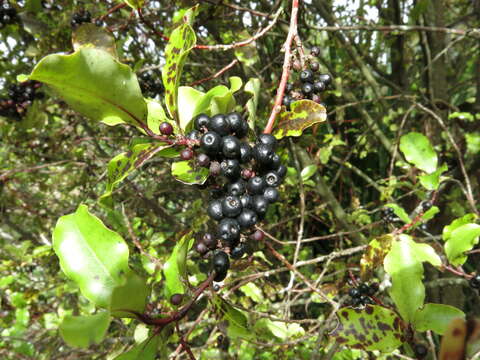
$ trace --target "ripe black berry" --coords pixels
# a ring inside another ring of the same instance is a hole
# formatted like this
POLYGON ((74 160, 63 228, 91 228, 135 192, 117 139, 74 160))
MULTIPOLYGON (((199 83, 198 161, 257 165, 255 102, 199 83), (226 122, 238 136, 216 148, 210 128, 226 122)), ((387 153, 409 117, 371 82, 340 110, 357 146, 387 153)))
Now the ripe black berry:
POLYGON ((241 228, 245 229, 250 227, 254 225, 258 222, 258 218, 257 214, 253 211, 249 209, 243 209, 239 216, 238 215, 237 220, 241 228))
POLYGON ((202 167, 209 167, 210 163, 210 159, 208 155, 201 153, 202 154, 198 154, 197 159, 196 157, 197 163, 198 165, 202 167))
POLYGON ((279 193, 277 189, 273 187, 269 187, 265 188, 263 195, 268 202, 271 203, 278 201, 279 197, 279 193))
POLYGON ((246 190, 246 184, 244 180, 240 179, 239 180, 233 183, 231 183, 227 186, 227 190, 228 194, 235 196, 240 196, 244 194, 246 190))
POLYGON ((257 241, 261 241, 263 240, 265 236, 264 232, 260 230, 256 230, 250 237, 254 240, 257 241))
POLYGON ((277 154, 273 154, 269 168, 273 170, 277 170, 281 164, 281 159, 279 155, 277 154))
POLYGON ((271 149, 275 150, 277 145, 277 140, 273 135, 269 134, 260 134, 257 139, 257 142, 271 147, 271 149))
POLYGON ((251 146, 246 143, 241 143, 240 146, 240 158, 239 156, 240 163, 247 163, 251 161, 252 157, 252 150, 251 146))
POLYGON ((307 96, 311 94, 314 90, 314 85, 312 83, 308 82, 307 82, 302 85, 302 92, 304 96, 307 96))
POLYGON ((287 83, 285 90, 287 92, 289 92, 293 90, 293 84, 291 83, 287 83))
POLYGON ((278 172, 270 171, 272 172, 268 172, 265 176, 265 181, 268 186, 275 187, 279 186, 281 182, 281 177, 276 173, 278 172))
POLYGON ((300 80, 305 83, 306 82, 312 82, 313 80, 313 72, 310 70, 303 70, 300 74, 300 80))
POLYGON ((429 210, 433 205, 430 201, 423 201, 421 204, 423 212, 425 212, 429 210))
POLYGON ((231 247, 235 246, 238 242, 240 238, 240 227, 238 223, 235 219, 227 218, 223 218, 225 219, 221 220, 218 226, 218 236, 226 245, 231 247))
POLYGON ((198 131, 202 131, 205 129, 209 129, 210 117, 209 117, 205 114, 200 114, 196 116, 194 120, 194 128, 198 131))
POLYGON ((208 129, 217 133, 222 136, 227 136, 230 132, 230 127, 224 114, 217 114, 210 119, 210 121, 208 129))
POLYGON ((209 203, 207 210, 207 214, 213 219, 218 221, 222 219, 223 219, 224 216, 222 208, 222 201, 220 200, 214 200, 209 203))
POLYGON ((211 131, 209 131, 203 135, 200 141, 200 145, 204 151, 208 154, 215 155, 220 151, 222 143, 222 139, 218 133, 211 131))
POLYGON ((332 81, 332 79, 330 75, 328 74, 322 74, 318 76, 319 81, 320 81, 324 82, 326 86, 330 85, 332 81))
POLYGON ((237 111, 232 113, 228 114, 226 118, 229 125, 230 129, 238 138, 242 138, 247 135, 248 131, 248 124, 237 111))
POLYGON ((316 57, 320 55, 320 48, 316 46, 315 46, 311 48, 310 53, 311 55, 316 57))
POLYGON ((252 208, 260 217, 265 215, 267 211, 268 207, 268 202, 265 198, 264 196, 258 195, 253 197, 252 204, 252 208))
POLYGON ((200 141, 201 137, 202 137, 202 133, 200 131, 196 130, 193 130, 186 135, 186 136, 189 140, 196 141, 200 141))
POLYGON ((202 242, 198 242, 195 248, 197 252, 201 255, 203 255, 207 253, 208 251, 208 249, 206 245, 202 242))
POLYGON ((244 209, 247 208, 251 207, 252 203, 252 197, 250 195, 246 194, 240 196, 240 200, 244 209))
POLYGON ((213 234, 209 233, 205 233, 203 237, 202 236, 202 241, 208 248, 212 250, 216 248, 217 246, 217 241, 213 234))
POLYGON ((324 82, 322 81, 317 81, 313 84, 314 86, 314 91, 318 93, 324 91, 326 88, 326 86, 324 82))
POLYGON ((263 194, 264 190, 266 186, 266 183, 264 178, 259 176, 255 176, 250 179, 247 184, 247 189, 249 193, 254 195, 259 194, 257 195, 263 194))
POLYGON ((318 71, 320 66, 319 67, 319 63, 317 62, 312 62, 310 65, 310 69, 314 72, 318 71))
POLYGON ((421 344, 415 344, 413 348, 416 358, 420 360, 425 358, 428 354, 428 349, 425 345, 421 344))
POLYGON ((173 294, 170 299, 170 303, 173 305, 177 306, 181 304, 183 299, 183 294, 173 294))
POLYGON ((234 159, 229 159, 221 162, 220 167, 221 165, 221 171, 224 176, 232 180, 235 180, 239 178, 241 169, 238 161, 234 159))
POLYGON ((245 244, 243 243, 241 243, 231 250, 230 256, 234 259, 239 259, 245 254, 246 248, 245 244))
POLYGON ((477 275, 475 276, 469 280, 469 283, 471 287, 476 289, 480 289, 480 275, 477 275))
POLYGON ((286 108, 288 111, 290 108, 291 104, 294 100, 291 96, 287 95, 285 95, 283 99, 282 103, 286 108))
POLYGON ((194 154, 193 150, 192 150, 189 148, 185 148, 180 152, 180 156, 182 160, 191 160, 193 158, 194 154))
POLYGON ((214 256, 212 262, 214 272, 215 270, 216 276, 214 277, 214 281, 218 282, 223 280, 225 278, 230 265, 229 259, 227 254, 226 253, 222 251, 218 251, 214 256))
POLYGON ((276 172, 281 179, 283 179, 286 175, 287 174, 287 170, 286 166, 282 165, 281 165, 277 168, 276 172))
POLYGON ((360 294, 359 290, 356 288, 351 288, 348 293, 350 297, 355 298, 359 296, 360 294))
POLYGON ((253 157, 258 164, 268 166, 271 162, 272 157, 274 154, 273 150, 270 146, 263 144, 256 144, 253 149, 253 157))
POLYGON ((224 136, 222 139, 222 151, 224 156, 228 158, 238 158, 240 155, 240 148, 241 144, 239 140, 236 137, 232 136, 224 136))
POLYGON ((228 196, 223 199, 221 204, 222 208, 223 215, 229 217, 235 217, 241 213, 242 209, 242 205, 239 197, 235 196, 228 196))
POLYGON ((360 284, 358 288, 359 292, 363 295, 367 295, 369 291, 369 286, 367 284, 363 283, 361 284, 360 284))

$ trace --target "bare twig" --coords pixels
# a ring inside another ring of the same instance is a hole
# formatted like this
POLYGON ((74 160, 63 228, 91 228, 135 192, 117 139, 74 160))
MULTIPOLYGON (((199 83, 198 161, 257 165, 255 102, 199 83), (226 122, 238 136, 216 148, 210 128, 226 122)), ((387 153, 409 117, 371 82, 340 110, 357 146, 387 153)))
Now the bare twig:
POLYGON ((191 83, 187 86, 195 86, 213 79, 218 77, 220 76, 232 68, 239 62, 238 59, 234 59, 234 60, 230 62, 230 63, 214 74, 210 76, 203 79, 198 80, 191 83))

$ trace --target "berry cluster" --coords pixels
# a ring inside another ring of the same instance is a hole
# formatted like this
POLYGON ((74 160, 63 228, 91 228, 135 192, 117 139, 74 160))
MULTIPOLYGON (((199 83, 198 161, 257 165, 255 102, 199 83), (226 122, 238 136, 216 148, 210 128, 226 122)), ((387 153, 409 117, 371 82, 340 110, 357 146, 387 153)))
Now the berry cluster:
POLYGON ((283 103, 288 110, 292 102, 303 99, 308 99, 321 104, 321 93, 326 90, 333 80, 329 74, 321 74, 315 77, 315 73, 318 72, 320 67, 317 61, 311 60, 319 55, 320 51, 319 47, 313 47, 310 52, 311 56, 308 58, 309 62, 309 69, 303 69, 299 76, 299 82, 293 83, 288 83, 286 88, 287 94, 284 96, 283 103))
POLYGON ((0 116, 17 119, 19 119, 26 114, 27 108, 31 104, 34 99, 43 97, 43 93, 37 93, 37 89, 41 86, 41 83, 34 81, 29 81, 18 84, 13 84, 8 87, 8 98, 4 99, 0 99, 0 116))
MULTIPOLYGON (((246 252, 245 235, 249 234, 252 239, 259 241, 263 239, 264 234, 259 230, 252 232, 254 226, 265 217, 269 205, 279 200, 279 193, 277 189, 285 177, 287 170, 281 163, 279 155, 275 153, 277 142, 274 136, 267 134, 262 134, 257 138, 257 142, 252 146, 246 141, 240 141, 247 135, 249 128, 248 124, 239 113, 234 112, 226 115, 220 114, 210 117, 204 114, 200 114, 193 120, 194 130, 186 136, 190 139, 198 141, 203 152, 197 155, 196 162, 200 166, 209 168, 212 181, 211 199, 207 208, 207 214, 217 223, 215 232, 205 234, 196 244, 196 249, 201 255, 205 255, 209 250, 221 249, 214 254, 212 263, 216 274, 214 281, 222 281, 226 276, 230 264, 227 251, 232 259, 240 259, 246 252)), ((187 160, 193 158, 194 154, 192 150, 187 148, 180 155, 182 159, 187 160)))
POLYGON ((382 221, 386 224, 390 224, 398 221, 399 219, 396 215, 393 208, 388 207, 384 207, 386 208, 382 209, 381 216, 382 221))
POLYGON ((72 15, 71 21, 71 25, 74 29, 75 28, 84 23, 90 23, 92 19, 91 16, 90 12, 87 10, 82 10, 78 12, 77 12, 72 15))
POLYGON ((379 284, 374 282, 369 285, 365 283, 360 284, 356 287, 350 289, 348 293, 351 299, 350 300, 351 305, 356 306, 362 306, 370 304, 375 304, 375 302, 370 298, 377 293, 379 289, 379 284))
POLYGON ((11 6, 11 4, 7 1, 1 1, 0 12, 0 29, 8 25, 15 23, 17 20, 17 13, 15 8, 11 6))
POLYGON ((139 82, 142 93, 146 96, 153 98, 159 95, 163 94, 165 89, 161 80, 159 82, 157 78, 162 78, 158 74, 151 70, 142 72, 139 76, 139 82))

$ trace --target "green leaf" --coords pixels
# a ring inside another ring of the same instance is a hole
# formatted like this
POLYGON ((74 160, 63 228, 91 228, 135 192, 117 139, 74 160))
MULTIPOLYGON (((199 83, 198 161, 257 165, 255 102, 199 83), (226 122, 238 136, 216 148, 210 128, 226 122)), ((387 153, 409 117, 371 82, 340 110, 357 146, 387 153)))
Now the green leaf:
POLYGON ((140 312, 144 311, 148 297, 150 293, 150 288, 147 284, 144 278, 141 277, 132 271, 130 271, 125 274, 125 283, 122 285, 115 288, 112 293, 110 308, 114 317, 131 317, 136 318, 131 312, 120 311, 124 309, 140 312))
POLYGON ((317 166, 313 164, 311 165, 309 165, 302 169, 301 174, 302 181, 306 181, 312 177, 315 173, 317 170, 317 166))
POLYGON ((265 332, 270 333, 277 338, 282 341, 296 337, 301 336, 305 334, 305 330, 298 324, 294 323, 288 324, 284 322, 277 321, 273 321, 269 319, 264 318, 255 322, 254 328, 256 335, 266 339, 271 338, 271 336, 265 337, 265 332))
POLYGON ((377 350, 382 352, 389 353, 396 349, 405 341, 404 336, 404 326, 402 321, 392 310, 376 305, 367 305, 364 309, 342 308, 337 313, 340 323, 331 335, 336 338, 336 342, 341 345, 358 348, 369 351, 377 350))
POLYGON ((448 233, 449 237, 445 237, 445 231, 443 235, 443 240, 446 241, 445 246, 445 252, 450 263, 455 266, 463 265, 467 259, 465 252, 469 251, 478 243, 480 234, 480 225, 472 223, 464 224, 456 228, 452 231, 448 233))
POLYGON ((410 223, 410 219, 408 215, 404 209, 398 205, 394 203, 389 203, 384 206, 393 209, 394 212, 402 221, 406 223, 410 223))
POLYGON ((243 83, 240 77, 236 76, 231 76, 233 77, 229 77, 230 88, 230 92, 233 94, 239 90, 240 90, 243 84, 243 83))
POLYGON ((441 265, 441 261, 439 257, 431 246, 414 242, 409 235, 399 235, 399 240, 393 242, 391 249, 385 258, 384 263, 385 270, 392 278, 392 286, 390 290, 390 294, 400 314, 405 321, 412 322, 416 311, 422 307, 425 299, 425 289, 422 281, 424 269, 422 263, 426 261, 437 267, 441 265))
POLYGON ((477 216, 475 214, 471 213, 467 214, 460 218, 454 220, 451 224, 444 227, 442 234, 444 241, 446 241, 450 238, 453 231, 461 226, 466 224, 473 223, 477 220, 477 216))
POLYGON ((168 152, 172 146, 170 145, 165 145, 157 143, 146 143, 134 145, 130 151, 122 153, 116 156, 109 162, 107 172, 107 182, 105 192, 99 199, 100 203, 108 207, 112 207, 111 200, 111 195, 115 187, 137 169, 154 156, 163 152, 168 152))
POLYGON ((93 344, 99 344, 104 338, 108 329, 111 319, 110 315, 108 311, 102 311, 94 315, 74 316, 66 315, 60 325, 59 330, 61 336, 68 345, 73 347, 86 348, 93 344))
POLYGON ((286 136, 301 136, 304 130, 317 123, 323 122, 326 120, 327 116, 325 107, 310 100, 300 100, 291 104, 291 111, 286 111, 279 114, 279 120, 273 131, 273 134, 278 140, 286 136))
POLYGON ((448 170, 447 164, 443 164, 442 166, 432 173, 430 174, 419 175, 418 177, 420 182, 422 186, 428 190, 432 191, 433 190, 437 190, 440 184, 440 178, 443 173, 448 170))
POLYGON ((254 338, 255 334, 249 328, 248 323, 248 319, 244 312, 239 310, 235 308, 227 302, 218 296, 215 296, 213 300, 214 304, 216 308, 220 313, 227 326, 227 333, 230 338, 233 339, 239 338, 247 340, 254 338))
POLYGON ((248 82, 245 84, 244 91, 252 96, 247 102, 246 107, 248 115, 248 121, 250 128, 254 129, 255 127, 256 115, 259 98, 261 83, 258 78, 250 78, 248 82))
POLYGON ((172 175, 179 181, 185 184, 191 185, 196 184, 203 184, 209 176, 209 169, 199 166, 195 160, 191 160, 187 161, 183 161, 173 162, 171 168, 172 175))
POLYGON ((114 358, 114 360, 152 360, 156 359, 157 351, 158 346, 161 342, 161 337, 157 335, 152 338, 148 338, 142 342, 133 346, 130 350, 114 358))
POLYGON ((124 2, 132 8, 136 10, 141 9, 144 3, 144 0, 124 0, 124 2))
POLYGON ((174 294, 185 294, 185 288, 183 281, 187 281, 186 263, 186 259, 188 251, 192 246, 194 242, 191 231, 180 239, 175 246, 168 260, 164 265, 163 271, 166 279, 165 286, 165 296, 168 300, 174 294))
POLYGON ((145 122, 147 117, 147 106, 141 93, 136 76, 128 66, 118 62, 108 53, 102 50, 93 48, 82 48, 70 55, 61 55, 55 54, 45 57, 36 65, 29 78, 45 83, 54 89, 73 109, 94 120, 101 121, 109 125, 127 123, 138 126, 145 122))
POLYGON ((99 307, 110 308, 116 287, 126 286, 128 276, 131 271, 128 266, 129 249, 127 245, 120 235, 109 229, 96 217, 89 212, 87 206, 81 204, 75 213, 63 216, 59 219, 53 233, 53 248, 60 260, 60 265, 66 276, 78 285, 82 294, 99 307))
POLYGON ((160 134, 159 125, 163 122, 167 122, 171 124, 174 129, 174 133, 179 133, 179 130, 175 122, 171 121, 166 115, 162 105, 159 102, 152 99, 145 99, 147 103, 148 110, 147 125, 150 130, 156 134, 160 134))
POLYGON ((178 125, 180 126, 178 114, 177 93, 184 64, 188 54, 194 46, 196 42, 196 37, 193 30, 189 24, 184 23, 175 29, 170 36, 169 42, 165 50, 165 55, 166 63, 162 70, 162 76, 165 89, 165 99, 168 111, 171 117, 174 118, 178 125))
POLYGON ((459 309, 449 305, 428 303, 421 309, 417 310, 414 317, 413 324, 416 330, 421 332, 431 330, 438 334, 443 335, 451 321, 456 318, 465 318, 465 314, 459 309))
POLYGON ((368 278, 371 273, 378 267, 383 264, 385 256, 387 255, 391 248, 393 240, 393 236, 390 234, 386 234, 370 241, 360 261, 360 265, 362 278, 368 278))
POLYGON ((197 106, 205 95, 206 94, 192 87, 184 86, 180 86, 178 89, 178 99, 179 115, 180 127, 186 132, 187 126, 194 117, 199 114, 206 111, 209 106, 197 106))
POLYGON ((418 168, 428 173, 431 173, 435 171, 437 167, 437 155, 428 138, 423 134, 415 132, 411 132, 402 136, 400 140, 400 149, 407 161, 414 164, 418 168))
POLYGON ((109 53, 113 57, 118 60, 118 53, 117 55, 115 40, 112 33, 101 27, 99 27, 92 23, 85 23, 80 26, 73 31, 72 38, 73 46, 75 51, 80 50, 80 48, 85 47, 95 48, 109 53))
POLYGON ((440 212, 439 208, 437 206, 433 206, 423 214, 421 220, 422 218, 422 221, 426 222, 433 218, 436 214, 440 212))
POLYGON ((245 295, 249 297, 254 301, 258 303, 262 303, 264 299, 263 294, 260 288, 252 282, 250 282, 246 284, 239 288, 245 295))

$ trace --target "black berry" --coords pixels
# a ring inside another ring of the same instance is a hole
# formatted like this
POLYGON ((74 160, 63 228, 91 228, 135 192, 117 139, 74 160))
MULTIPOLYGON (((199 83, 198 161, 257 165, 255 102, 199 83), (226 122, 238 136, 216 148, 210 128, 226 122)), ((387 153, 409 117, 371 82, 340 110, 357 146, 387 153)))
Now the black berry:
POLYGON ((228 114, 226 118, 229 125, 230 129, 238 138, 242 138, 247 135, 248 131, 248 123, 242 118, 241 114, 237 113, 238 112, 235 112, 228 114))
POLYGON ((304 96, 309 96, 314 90, 314 85, 311 83, 307 82, 302 85, 302 92, 304 96))
POLYGON ((202 137, 202 133, 200 131, 196 130, 193 130, 186 135, 186 136, 189 140, 196 141, 200 141, 201 137, 202 137))
POLYGON ((221 281, 225 278, 230 265, 229 259, 227 254, 223 251, 219 251, 215 253, 215 254, 212 261, 213 269, 217 275, 213 278, 215 282, 221 281))
POLYGON ((222 139, 218 133, 211 131, 209 131, 203 135, 200 141, 200 145, 203 150, 208 154, 215 155, 220 151, 222 143, 222 139))
POLYGON ((230 256, 234 259, 239 259, 244 255, 246 251, 246 247, 244 243, 241 243, 231 250, 230 256))
POLYGON ((208 251, 208 249, 206 245, 202 242, 198 242, 195 248, 197 252, 201 255, 203 255, 207 253, 208 251))
POLYGON ((213 219, 218 221, 222 219, 223 219, 224 216, 222 208, 222 201, 220 200, 214 200, 209 203, 207 210, 207 214, 213 219))
POLYGON ((226 136, 222 138, 222 151, 224 156, 228 158, 238 158, 240 155, 240 150, 241 144, 239 140, 234 136, 226 136))
POLYGON ((194 128, 198 131, 202 131, 205 129, 209 129, 210 117, 205 114, 200 114, 196 116, 194 120, 194 128))
POLYGON ((312 62, 310 65, 310 69, 314 72, 318 71, 320 67, 318 62, 312 62))
POLYGON ((477 275, 473 277, 469 280, 469 283, 471 287, 476 289, 480 289, 480 275, 477 275))
POLYGON ((281 179, 283 179, 286 175, 287 174, 287 170, 286 166, 282 165, 281 165, 277 168, 276 172, 281 179))
POLYGON ((332 79, 330 75, 328 74, 322 74, 318 76, 319 81, 320 81, 324 82, 326 86, 330 85, 332 81, 332 79))
POLYGON ((210 121, 208 129, 217 133, 222 136, 228 135, 230 132, 230 127, 225 116, 221 114, 217 114, 210 119, 210 121))
POLYGON ((243 209, 243 210, 237 218, 238 224, 239 224, 241 228, 246 229, 244 228, 249 228, 257 223, 258 219, 258 218, 257 214, 253 211, 249 209, 243 209))
POLYGON ((240 200, 244 209, 247 208, 251 207, 252 203, 252 197, 250 195, 246 194, 240 196, 240 200))
POLYGON ((281 182, 281 177, 276 173, 278 172, 270 171, 272 172, 268 172, 265 176, 265 181, 268 186, 275 187, 279 186, 281 182))
POLYGON ((315 46, 311 48, 310 53, 311 55, 316 57, 320 55, 320 48, 316 46, 315 46))
POLYGON ((235 217, 241 213, 242 209, 242 205, 239 197, 235 196, 226 196, 221 203, 223 215, 229 217, 235 217))
POLYGON ((317 81, 313 84, 314 86, 314 91, 317 92, 321 92, 325 90, 326 86, 324 82, 322 81, 317 81))
POLYGON ((231 183, 227 186, 227 190, 228 194, 235 196, 240 196, 244 194, 246 190, 246 184, 244 180, 240 179, 239 180, 233 183, 231 183))
POLYGON ((177 306, 181 304, 183 299, 183 294, 173 294, 170 299, 170 303, 173 305, 177 306))
POLYGON ((266 197, 258 195, 253 197, 252 204, 252 208, 259 216, 263 216, 266 214, 268 207, 268 201, 264 198, 266 197))
POLYGON ((241 143, 240 146, 240 158, 239 156, 240 163, 247 163, 251 161, 252 157, 252 150, 251 146, 246 143, 241 143))
POLYGON ((269 146, 274 150, 276 149, 277 144, 277 140, 273 135, 269 134, 260 134, 257 139, 257 142, 261 144, 263 144, 269 146))
POLYGON ((285 95, 283 99, 282 103, 287 109, 288 111, 290 108, 291 104, 294 100, 291 96, 287 95, 285 95))
POLYGON ((300 74, 300 80, 305 83, 306 82, 312 82, 313 80, 313 73, 312 71, 307 69, 308 70, 303 70, 300 74))
POLYGON ((264 190, 266 186, 266 183, 263 177, 257 176, 255 176, 250 179, 247 184, 247 190, 248 190, 250 194, 254 195, 259 194, 257 195, 263 194, 264 190))
POLYGON ((221 171, 224 176, 232 180, 235 180, 239 178, 241 170, 238 160, 233 159, 229 159, 221 162, 220 167, 221 165, 221 171))
POLYGON ((216 248, 217 246, 217 241, 213 235, 214 234, 209 233, 205 233, 202 239, 202 241, 208 248, 212 250, 216 248))
POLYGON ((228 246, 232 247, 239 243, 240 235, 240 227, 238 223, 235 219, 227 218, 221 220, 218 226, 218 237, 228 246))
POLYGON ((272 157, 274 154, 273 150, 270 146, 263 144, 256 144, 253 149, 253 157, 258 164, 262 165, 266 165, 268 166, 271 162, 272 157))
POLYGON ((356 288, 351 288, 348 293, 350 297, 355 298, 359 296, 360 294, 359 290, 356 288))
POLYGON ((429 210, 433 205, 430 201, 423 201, 421 204, 423 212, 425 212, 429 210))
POLYGON ((264 232, 260 230, 256 230, 250 237, 254 240, 257 241, 261 241, 263 240, 265 236, 264 232))
POLYGON ((425 345, 421 344, 415 344, 413 348, 416 358, 420 360, 425 358, 428 354, 428 349, 425 345))
POLYGON ((264 191, 263 195, 268 202, 271 203, 278 201, 279 197, 279 193, 277 189, 273 187, 267 187, 264 191))

